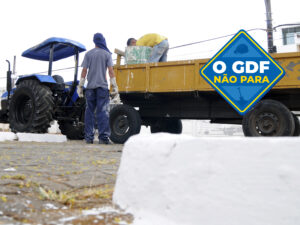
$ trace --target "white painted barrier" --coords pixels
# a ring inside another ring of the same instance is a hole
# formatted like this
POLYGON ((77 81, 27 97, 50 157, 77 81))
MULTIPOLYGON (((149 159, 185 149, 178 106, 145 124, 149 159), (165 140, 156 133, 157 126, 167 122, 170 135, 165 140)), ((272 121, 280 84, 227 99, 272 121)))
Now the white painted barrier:
POLYGON ((203 225, 269 225, 300 225, 300 137, 280 138, 211 137, 205 138, 196 138, 187 136, 164 134, 159 133, 154 135, 141 135, 130 138, 124 148, 113 197, 113 201, 128 212, 132 212, 135 218, 134 224, 143 225, 203 225))
POLYGON ((57 134, 45 134, 27 133, 17 133, 17 134, 10 132, 0 132, 0 142, 3 141, 12 141, 31 142, 66 142, 67 140, 66 136, 65 135, 57 134))
POLYGON ((17 133, 18 141, 29 142, 66 142, 67 140, 66 136, 65 135, 55 134, 45 134, 27 133, 17 133))

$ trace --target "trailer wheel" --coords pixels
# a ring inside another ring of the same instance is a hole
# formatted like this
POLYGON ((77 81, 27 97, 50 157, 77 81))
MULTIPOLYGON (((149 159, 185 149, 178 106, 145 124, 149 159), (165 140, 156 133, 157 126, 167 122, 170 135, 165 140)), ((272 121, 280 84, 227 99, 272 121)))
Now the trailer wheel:
POLYGON ((181 134, 182 132, 182 123, 180 119, 170 118, 165 118, 158 120, 150 126, 151 133, 153 133, 164 132, 176 134, 181 134))
POLYGON ((293 135, 294 136, 299 136, 300 134, 300 123, 298 117, 294 114, 292 114, 293 116, 294 121, 295 125, 295 129, 293 135))
POLYGON ((243 131, 245 136, 292 136, 294 132, 295 127, 295 123, 292 114, 288 108, 278 101, 266 99, 261 101, 243 117, 243 123, 242 121, 243 131))
POLYGON ((110 122, 111 134, 110 138, 113 142, 122 144, 126 142, 130 136, 134 135, 139 133, 141 128, 141 119, 139 114, 133 107, 126 105, 118 105, 114 107, 113 107, 110 112, 110 122))
POLYGON ((50 123, 53 119, 53 112, 54 102, 52 92, 49 87, 41 84, 35 80, 25 80, 20 83, 17 87, 12 97, 9 107, 9 117, 10 127, 13 132, 21 132, 42 133, 46 133, 48 128, 50 127, 50 123))

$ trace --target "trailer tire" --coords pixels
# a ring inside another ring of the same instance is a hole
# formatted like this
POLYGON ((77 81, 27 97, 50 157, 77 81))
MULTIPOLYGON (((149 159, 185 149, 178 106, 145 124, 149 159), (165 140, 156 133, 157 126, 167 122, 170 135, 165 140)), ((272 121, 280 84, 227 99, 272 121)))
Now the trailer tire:
POLYGON ((159 120, 158 120, 150 126, 151 133, 165 132, 175 134, 181 134, 182 132, 182 123, 180 119, 170 118, 164 118, 159 120))
POLYGON ((115 143, 117 143, 122 144, 126 142, 130 136, 134 135, 139 133, 141 128, 141 119, 139 114, 133 107, 126 105, 122 104, 124 105, 118 105, 112 108, 110 112, 110 122, 111 134, 110 139, 115 143))
POLYGON ((300 134, 300 123, 298 117, 294 114, 292 114, 293 116, 294 121, 295 125, 295 129, 293 135, 294 136, 299 136, 300 134))
POLYGON ((50 127, 50 123, 53 119, 53 115, 54 101, 50 88, 46 86, 41 84, 35 80, 25 80, 20 83, 15 90, 10 102, 9 109, 9 117, 10 127, 13 132, 47 133, 47 129, 50 127))
POLYGON ((242 124, 243 130, 245 136, 292 136, 294 132, 295 128, 295 123, 292 114, 288 108, 284 105, 278 101, 267 99, 268 100, 263 100, 257 103, 243 118, 242 124))

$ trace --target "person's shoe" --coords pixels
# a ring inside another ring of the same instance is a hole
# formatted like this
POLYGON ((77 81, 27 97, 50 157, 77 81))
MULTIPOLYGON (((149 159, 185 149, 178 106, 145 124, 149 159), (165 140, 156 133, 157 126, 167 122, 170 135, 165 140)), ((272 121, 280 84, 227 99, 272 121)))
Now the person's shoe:
POLYGON ((112 142, 108 139, 100 139, 99 142, 99 144, 112 145, 112 142))
POLYGON ((86 140, 86 144, 93 144, 93 140, 86 140))

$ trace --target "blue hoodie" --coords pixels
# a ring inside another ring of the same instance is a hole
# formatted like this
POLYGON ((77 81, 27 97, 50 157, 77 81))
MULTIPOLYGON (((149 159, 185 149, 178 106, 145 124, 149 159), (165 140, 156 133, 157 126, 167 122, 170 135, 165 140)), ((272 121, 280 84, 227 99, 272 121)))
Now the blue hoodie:
POLYGON ((94 37, 93 40, 96 46, 110 53, 111 55, 111 53, 107 47, 106 45, 106 41, 104 37, 101 33, 96 33, 95 35, 94 33, 94 37))

